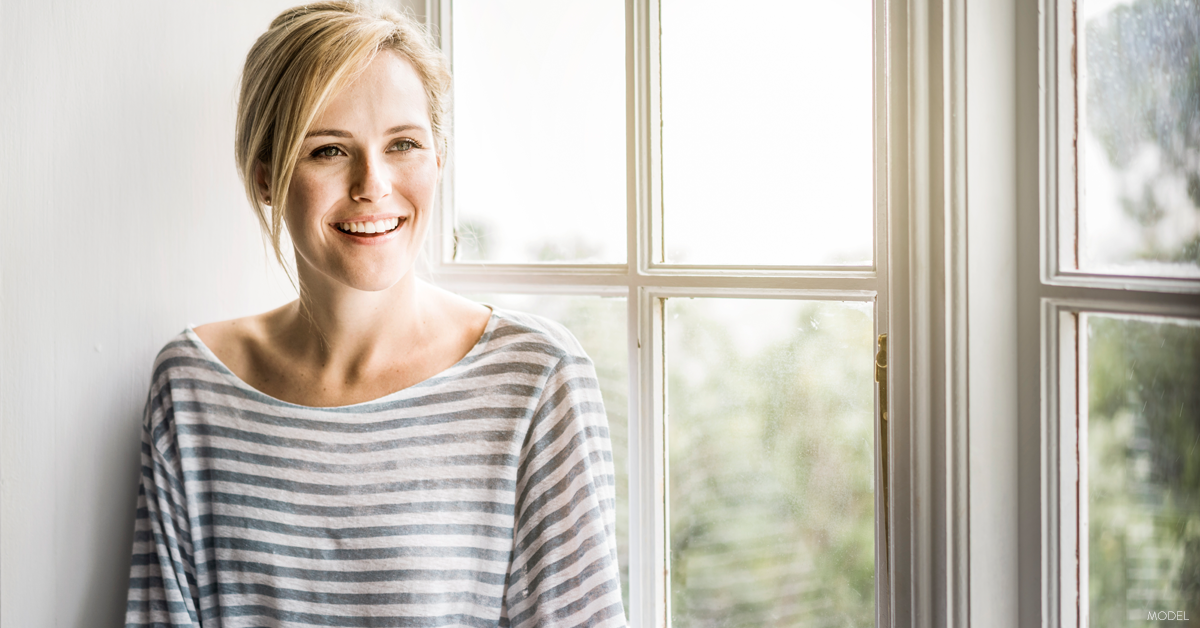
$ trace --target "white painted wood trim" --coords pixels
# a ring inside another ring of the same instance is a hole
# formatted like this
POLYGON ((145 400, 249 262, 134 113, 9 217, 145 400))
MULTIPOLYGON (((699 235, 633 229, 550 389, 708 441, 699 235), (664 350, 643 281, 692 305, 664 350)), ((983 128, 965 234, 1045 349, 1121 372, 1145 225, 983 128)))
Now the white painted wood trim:
MULTIPOLYGON (((451 260, 454 253, 454 236, 452 227, 455 223, 454 216, 454 187, 455 161, 453 147, 453 140, 450 139, 446 154, 443 157, 442 175, 438 187, 434 215, 426 245, 428 249, 426 254, 429 261, 430 273, 435 276, 440 272, 441 267, 451 260)), ((426 26, 433 35, 443 53, 449 61, 452 76, 454 60, 453 47, 452 0, 424 0, 426 26)), ((454 132, 454 101, 452 97, 449 126, 452 139, 454 132)))
POLYGON ((631 422, 631 428, 630 449, 630 607, 629 612, 631 628, 664 628, 669 625, 669 566, 666 560, 667 502, 667 487, 665 411, 666 405, 665 368, 665 348, 662 300, 643 288, 630 291, 631 318, 638 335, 630 351, 637 368, 631 368, 631 422))
MULTIPOLYGON (((1067 549, 1074 560, 1062 563, 1066 568, 1062 582, 1072 586, 1059 589, 1067 594, 1061 605, 1064 611, 1075 611, 1078 628, 1087 628, 1090 624, 1089 567, 1088 545, 1089 541, 1088 427, 1089 355, 1087 338, 1088 314, 1084 312, 1070 312, 1060 310, 1060 338, 1072 332, 1066 340, 1073 342, 1074 353, 1060 352, 1060 397, 1072 399, 1074 403, 1070 413, 1060 414, 1058 418, 1060 425, 1067 428, 1072 438, 1064 438, 1062 442, 1074 444, 1073 451, 1060 449, 1060 476, 1068 480, 1075 479, 1074 487, 1065 487, 1060 493, 1067 508, 1067 514, 1075 517, 1061 519, 1062 525, 1060 536, 1062 549, 1067 549)), ((1070 626, 1068 616, 1064 612, 1063 625, 1070 626)))
POLYGON ((886 204, 888 213, 887 238, 889 242, 887 279, 891 310, 889 318, 889 424, 892 531, 890 557, 891 606, 888 626, 911 626, 924 605, 917 597, 928 590, 915 547, 923 547, 917 524, 921 519, 920 503, 913 498, 920 477, 914 442, 917 435, 913 411, 917 402, 911 386, 916 377, 912 347, 914 295, 910 293, 912 253, 910 208, 915 198, 916 185, 909 173, 919 156, 914 128, 913 95, 916 72, 912 71, 914 53, 911 0, 890 0, 886 3, 888 34, 885 96, 888 145, 886 151, 886 204))
MULTIPOLYGON (((904 241, 907 257, 894 259, 893 272, 907 281, 894 294, 907 294, 907 307, 901 308, 895 299, 894 314, 907 316, 904 327, 895 324, 898 342, 888 348, 895 351, 892 363, 907 370, 907 381, 897 381, 897 392, 908 392, 908 404, 897 403, 894 431, 905 428, 905 438, 896 440, 897 454, 904 450, 904 459, 897 455, 897 485, 904 476, 904 493, 896 492, 906 496, 907 513, 897 513, 897 537, 901 526, 907 523, 908 595, 900 599, 909 604, 906 615, 896 617, 898 626, 934 626, 934 559, 935 525, 932 435, 935 402, 929 384, 935 376, 930 340, 934 334, 930 271, 936 246, 931 241, 932 190, 938 185, 940 169, 933 166, 931 149, 936 122, 931 73, 940 66, 940 49, 932 45, 940 28, 932 29, 934 2, 930 0, 908 0, 903 18, 907 35, 906 66, 909 73, 903 96, 907 104, 907 171, 902 174, 906 182, 905 222, 896 222, 896 249, 904 241)), ((897 556, 898 567, 904 558, 897 556)))
MULTIPOLYGON (((873 0, 873 66, 874 200, 874 263, 880 277, 889 277, 891 239, 889 205, 889 147, 900 138, 892 138, 889 105, 889 65, 893 56, 889 34, 893 27, 888 0, 873 0)), ((883 420, 882 410, 890 400, 880 398, 880 387, 875 385, 874 449, 875 515, 875 572, 876 627, 890 627, 894 625, 894 546, 892 499, 894 491, 892 480, 892 444, 889 423, 883 420), (884 457, 883 448, 886 435, 889 456, 884 457), (887 460, 887 469, 882 463, 887 460)), ((890 334, 891 324, 889 291, 891 283, 881 282, 874 303, 875 336, 890 334)))
POLYGON ((968 65, 967 4, 959 0, 909 0, 905 17, 907 40, 907 135, 907 207, 892 206, 893 229, 906 235, 892 238, 898 253, 902 246, 908 255, 892 255, 891 277, 907 280, 903 298, 898 290, 893 297, 893 364, 907 366, 906 381, 894 381, 897 396, 908 394, 907 404, 896 399, 895 430, 902 427, 908 433, 896 438, 897 483, 908 504, 896 506, 897 534, 908 533, 904 557, 896 556, 897 574, 906 557, 909 582, 897 579, 897 625, 926 626, 966 625, 970 623, 971 506, 967 427, 971 358, 967 319, 975 314, 967 297, 968 267, 968 198, 967 127, 974 105, 966 86, 975 66, 968 65))
MULTIPOLYGON (((979 73, 974 66, 968 67, 968 56, 978 45, 968 39, 969 27, 966 0, 948 0, 943 7, 942 37, 944 44, 942 66, 944 189, 944 305, 946 310, 944 370, 945 384, 945 436, 941 447, 946 460, 944 507, 946 626, 981 625, 971 614, 970 583, 972 553, 992 546, 971 543, 972 525, 988 526, 991 521, 975 521, 970 501, 971 483, 969 460, 968 417, 972 410, 969 395, 973 372, 989 367, 992 355, 977 356, 972 341, 989 330, 976 328, 971 335, 970 322, 986 328, 1004 324, 992 302, 979 305, 969 299, 968 285, 973 262, 979 261, 980 253, 1005 260, 1003 230, 993 225, 978 225, 975 229, 989 231, 996 248, 980 251, 979 239, 968 234, 968 222, 995 211, 996 207, 979 207, 981 199, 968 194, 968 182, 977 180, 976 171, 967 166, 982 166, 979 171, 991 174, 990 164, 976 164, 980 159, 977 149, 968 153, 968 125, 980 115, 981 103, 968 92, 968 83, 979 73)), ((997 377, 985 383, 991 386, 1002 384, 997 377)), ((990 290, 982 293, 979 298, 995 296, 990 290)), ((1002 160, 1004 152, 988 154, 1002 160)), ((987 199, 1002 204, 1004 199, 987 199)), ((980 559, 987 564, 988 555, 980 559)))
POLYGON ((1053 383, 1053 399, 1046 409, 1058 409, 1048 431, 1048 443, 1053 443, 1045 488, 1047 494, 1057 497, 1055 506, 1051 510, 1055 523, 1048 532, 1047 545, 1054 547, 1051 572, 1057 576, 1048 580, 1056 593, 1048 598, 1058 610, 1051 615, 1059 617, 1059 626, 1086 628, 1086 604, 1081 604, 1080 590, 1084 592, 1079 551, 1080 529, 1077 524, 1078 506, 1087 502, 1079 500, 1080 495, 1087 495, 1080 472, 1086 470, 1086 465, 1079 465, 1079 456, 1083 449, 1079 436, 1087 432, 1078 430, 1085 415, 1080 406, 1080 391, 1086 389, 1080 380, 1082 366, 1086 365, 1079 340, 1079 331, 1086 328, 1078 313, 1062 310, 1047 301, 1044 319, 1047 326, 1047 357, 1045 368, 1047 379, 1053 383))

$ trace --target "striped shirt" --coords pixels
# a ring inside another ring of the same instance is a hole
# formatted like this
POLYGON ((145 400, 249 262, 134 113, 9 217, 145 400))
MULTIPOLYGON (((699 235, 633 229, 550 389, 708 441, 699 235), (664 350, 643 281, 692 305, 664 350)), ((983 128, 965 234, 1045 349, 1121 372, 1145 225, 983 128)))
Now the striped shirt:
POLYGON ((371 402, 332 408, 307 407, 280 401, 250 387, 225 367, 189 328, 166 345, 156 360, 143 426, 142 469, 125 626, 196 626, 228 628, 282 626, 625 626, 616 558, 614 473, 606 420, 593 367, 576 340, 562 326, 534 316, 496 310, 477 344, 455 365, 428 380, 371 402))

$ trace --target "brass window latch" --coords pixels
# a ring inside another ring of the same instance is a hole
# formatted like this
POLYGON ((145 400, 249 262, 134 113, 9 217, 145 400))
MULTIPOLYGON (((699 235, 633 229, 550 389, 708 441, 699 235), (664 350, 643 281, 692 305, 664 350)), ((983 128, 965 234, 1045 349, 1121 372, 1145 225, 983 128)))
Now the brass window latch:
POLYGON ((875 380, 879 385, 879 395, 881 414, 882 421, 887 421, 888 417, 887 392, 887 333, 878 336, 878 351, 875 357, 875 380))
POLYGON ((889 493, 890 481, 889 473, 888 412, 887 377, 887 333, 878 335, 878 350, 875 357, 875 380, 878 384, 881 422, 879 426, 880 444, 880 480, 882 492, 883 538, 883 576, 888 579, 888 585, 890 589, 890 558, 891 554, 890 539, 890 511, 891 505, 889 493))

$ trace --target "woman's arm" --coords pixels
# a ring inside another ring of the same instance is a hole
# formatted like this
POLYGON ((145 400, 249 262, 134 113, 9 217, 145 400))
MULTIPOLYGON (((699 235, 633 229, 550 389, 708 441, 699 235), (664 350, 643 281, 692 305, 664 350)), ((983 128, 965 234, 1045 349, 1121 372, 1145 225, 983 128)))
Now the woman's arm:
POLYGON ((566 356, 552 369, 530 427, 518 471, 515 539, 505 596, 505 616, 500 625, 537 627, 564 626, 625 626, 615 542, 615 481, 607 422, 593 365, 586 357, 566 356))
POLYGON ((133 545, 125 627, 200 627, 199 599, 186 499, 180 479, 182 475, 177 447, 165 446, 174 439, 173 423, 169 419, 169 393, 157 386, 147 403, 142 433, 141 474, 133 545))

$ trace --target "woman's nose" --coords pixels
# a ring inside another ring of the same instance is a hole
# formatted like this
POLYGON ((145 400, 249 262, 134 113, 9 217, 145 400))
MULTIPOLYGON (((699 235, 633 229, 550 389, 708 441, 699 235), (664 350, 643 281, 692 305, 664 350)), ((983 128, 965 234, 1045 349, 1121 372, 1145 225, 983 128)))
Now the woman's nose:
POLYGON ((368 157, 361 160, 355 169, 355 176, 350 189, 351 198, 359 202, 377 202, 390 193, 390 183, 386 176, 386 168, 374 158, 368 157))

